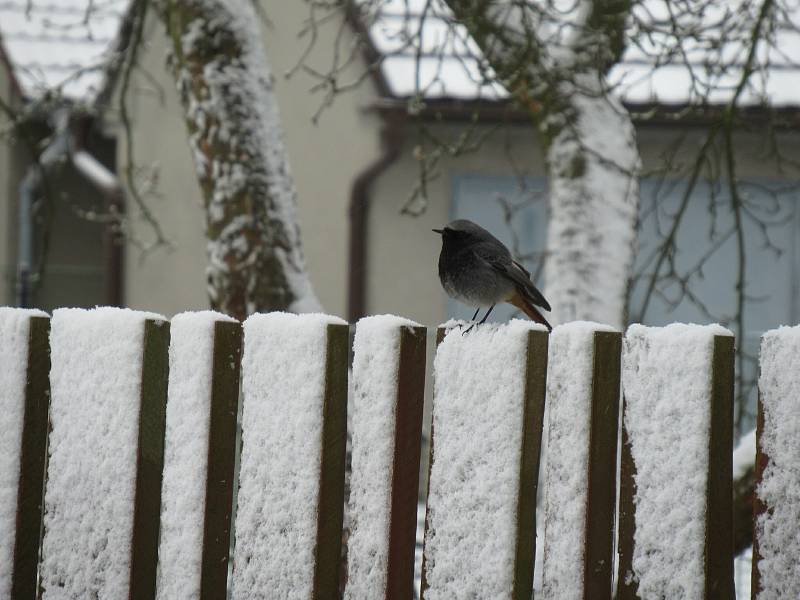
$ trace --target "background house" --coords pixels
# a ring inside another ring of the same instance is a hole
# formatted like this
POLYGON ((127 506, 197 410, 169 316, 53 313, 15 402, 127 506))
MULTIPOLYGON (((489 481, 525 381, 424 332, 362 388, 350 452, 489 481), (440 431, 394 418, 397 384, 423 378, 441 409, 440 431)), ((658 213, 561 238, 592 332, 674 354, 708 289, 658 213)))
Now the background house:
MULTIPOLYGON (((435 272, 440 241, 429 230, 459 216, 479 221, 509 242, 513 230, 519 235, 519 250, 533 257, 544 249, 547 220, 543 156, 529 117, 509 104, 502 90, 480 84, 479 69, 452 44, 446 52, 424 57, 417 68, 415 54, 398 43, 404 32, 419 24, 388 9, 384 17, 368 25, 347 21, 338 38, 341 47, 352 47, 358 35, 368 35, 370 51, 357 57, 340 76, 343 81, 360 78, 376 55, 386 59, 358 88, 340 95, 312 121, 324 98, 309 91, 316 81, 299 69, 288 79, 308 41, 298 36, 309 14, 306 4, 297 2, 263 2, 271 23, 262 23, 298 196, 298 206, 307 263, 316 290, 326 311, 354 318, 362 314, 388 312, 406 315, 428 325, 472 312, 444 298, 435 272), (416 217, 400 213, 419 178, 422 126, 430 137, 454 141, 468 129, 481 147, 457 156, 442 155, 436 177, 427 182, 427 209, 416 217), (501 201, 525 204, 508 225, 501 201), (419 117, 409 114, 409 99, 422 95, 419 117), (477 110, 481 121, 471 123, 477 110)), ((0 28, 6 61, 0 77, 1 97, 18 106, 42 104, 43 92, 64 81, 63 96, 77 106, 91 108, 83 121, 87 149, 110 169, 131 161, 156 192, 147 201, 172 246, 143 255, 132 243, 116 258, 102 223, 88 221, 80 215, 109 201, 92 181, 66 167, 58 191, 70 191, 70 200, 55 204, 48 269, 34 302, 44 307, 106 303, 116 297, 124 305, 168 314, 207 306, 204 271, 206 258, 201 198, 186 138, 186 130, 172 76, 167 70, 168 42, 159 21, 148 21, 139 63, 128 89, 132 157, 128 155, 113 69, 97 58, 125 37, 125 1, 100 2, 100 20, 57 30, 41 24, 44 18, 82 23, 82 1, 70 0, 45 13, 26 12, 26 0, 13 0, 0 6, 0 28)), ((681 110, 695 99, 680 71, 654 67, 633 56, 611 73, 629 107, 644 118, 637 119, 637 135, 644 168, 643 195, 641 257, 644 261, 658 236, 653 201, 667 212, 680 200, 681 181, 662 183, 656 173, 678 138, 702 142, 714 104, 681 119, 681 110)), ((782 187, 771 237, 783 251, 779 256, 755 241, 746 251, 752 274, 749 285, 764 300, 748 307, 747 329, 750 342, 765 328, 797 320, 800 303, 800 222, 793 183, 766 155, 762 136, 751 128, 735 133, 739 176, 765 184, 751 193, 765 193, 765 205, 776 200, 763 189, 782 187)), ((0 218, 7 234, 2 251, 4 302, 13 303, 16 267, 18 187, 27 170, 26 154, 19 142, 1 147, 0 218)), ((797 38, 787 46, 787 62, 772 72, 767 91, 784 124, 775 138, 785 156, 800 156, 797 38)), ((725 312, 732 301, 734 239, 723 240, 698 284, 699 295, 725 312)), ((700 188, 689 207, 690 216, 678 232, 678 245, 687 260, 706 251, 711 223, 707 194, 700 188)), ((674 320, 707 321, 709 316, 687 301, 672 307, 668 295, 653 299, 644 320, 656 324, 674 320)), ((328 65, 339 27, 321 28, 307 64, 328 65)), ((132 238, 147 245, 153 234, 128 200, 132 238)), ((724 190, 715 190, 719 198, 718 228, 725 230, 724 190)), ((429 17, 424 30, 435 38, 442 25, 429 17)), ((632 293, 633 319, 644 291, 640 285, 632 293)), ((754 107, 747 121, 756 125, 766 117, 754 107)), ((509 316, 498 310, 495 319, 509 316)))

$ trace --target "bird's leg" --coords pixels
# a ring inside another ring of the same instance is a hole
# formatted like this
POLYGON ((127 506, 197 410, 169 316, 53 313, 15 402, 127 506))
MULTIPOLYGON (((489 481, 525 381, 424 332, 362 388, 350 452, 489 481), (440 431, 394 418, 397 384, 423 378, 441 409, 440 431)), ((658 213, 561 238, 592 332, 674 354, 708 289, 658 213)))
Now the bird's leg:
MULTIPOLYGON (((481 320, 478 324, 483 324, 486 320, 492 311, 495 305, 492 305, 488 310, 481 320)), ((477 312, 476 315, 477 317, 477 312)))
MULTIPOLYGON (((480 307, 478 307, 475 312, 473 316, 470 320, 474 326, 474 322, 477 317, 480 310, 480 307)), ((459 328, 461 328, 464 326, 460 324, 459 323, 459 328)), ((470 329, 472 326, 471 324, 470 329)), ((469 331, 469 329, 466 330, 469 331)), ((467 331, 463 332, 466 333, 466 332, 467 331)))
POLYGON ((475 320, 476 319, 480 309, 479 306, 472 318, 472 323, 469 328, 462 332, 462 336, 463 335, 470 331, 476 324, 483 324, 488 316, 491 312, 495 305, 492 305, 479 323, 476 323, 475 320))

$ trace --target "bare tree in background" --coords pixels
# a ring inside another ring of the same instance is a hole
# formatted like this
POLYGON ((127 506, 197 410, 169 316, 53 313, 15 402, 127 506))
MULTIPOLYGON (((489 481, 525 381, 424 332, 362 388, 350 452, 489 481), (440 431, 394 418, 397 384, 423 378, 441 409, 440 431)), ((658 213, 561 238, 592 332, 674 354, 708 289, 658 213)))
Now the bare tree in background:
POLYGON ((194 162, 204 198, 208 247, 208 289, 212 306, 241 319, 256 311, 283 310, 302 312, 320 310, 306 271, 296 211, 296 193, 289 167, 272 79, 259 27, 259 18, 250 0, 167 0, 158 8, 172 42, 172 67, 184 110, 194 162))
MULTIPOLYGON (((157 14, 163 22, 173 46, 171 65, 182 103, 193 157, 204 201, 208 258, 207 275, 209 297, 212 307, 240 319, 256 311, 282 310, 304 312, 321 309, 307 274, 296 212, 295 189, 288 162, 273 86, 255 3, 248 0, 132 0, 121 31, 119 47, 107 58, 108 81, 117 81, 117 94, 104 93, 98 104, 117 111, 122 124, 126 161, 120 168, 131 201, 130 214, 111 213, 92 217, 114 224, 145 252, 167 245, 169 237, 151 211, 151 201, 157 194, 157 176, 146 168, 133 163, 133 127, 128 106, 132 93, 132 74, 141 68, 138 61, 146 21, 157 14), (144 220, 153 234, 146 243, 132 236, 131 221, 144 220)), ((73 114, 101 109, 59 99, 60 89, 54 89, 21 110, 0 103, 13 134, 28 141, 27 124, 38 119, 43 105, 61 106, 73 114)), ((76 27, 90 22, 95 11, 102 13, 109 6, 89 2, 76 27)), ((41 141, 30 139, 33 158, 36 162, 41 141)), ((89 65, 86 69, 98 70, 99 65, 89 65)), ((73 75, 80 78, 83 69, 73 75)))

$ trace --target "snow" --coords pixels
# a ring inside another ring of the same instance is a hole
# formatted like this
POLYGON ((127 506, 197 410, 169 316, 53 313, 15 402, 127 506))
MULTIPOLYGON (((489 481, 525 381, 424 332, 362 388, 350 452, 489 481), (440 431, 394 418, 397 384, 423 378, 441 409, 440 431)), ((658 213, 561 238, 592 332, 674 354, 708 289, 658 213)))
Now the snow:
POLYGON ((507 324, 478 326, 464 336, 459 328, 450 330, 437 350, 434 366, 435 377, 433 414, 434 448, 428 503, 428 530, 425 544, 427 589, 426 600, 451 600, 455 598, 510 598, 513 574, 526 364, 526 350, 530 331, 545 331, 543 326, 520 320, 512 320, 507 324))
POLYGON ((546 434, 547 457, 544 480, 544 548, 542 597, 555 599, 584 597, 583 585, 586 511, 588 496, 589 451, 591 428, 594 332, 615 329, 592 322, 574 322, 555 327, 550 336, 547 383, 547 400, 548 414, 546 434))
POLYGON ((0 38, 24 95, 36 99, 48 92, 59 92, 66 98, 91 102, 105 85, 106 68, 114 50, 120 25, 130 0, 3 0, 0 4, 0 38))
POLYGON ((718 325, 708 326, 673 324, 662 328, 633 325, 628 329, 623 348, 623 388, 626 405, 624 418, 637 471, 635 501, 635 545, 631 576, 638 580, 638 594, 644 598, 699 598, 704 594, 704 551, 711 379, 714 336, 732 336, 728 330, 718 325))
POLYGON ((115 308, 59 309, 53 312, 51 324, 51 431, 49 437, 49 460, 45 498, 43 554, 40 574, 44 600, 75 600, 92 597, 123 598, 128 596, 139 421, 144 325, 146 319, 165 320, 161 315, 115 308))
POLYGON ((547 160, 550 167, 549 196, 550 215, 547 245, 552 250, 545 265, 546 296, 553 307, 551 323, 588 319, 600 321, 622 329, 628 282, 632 270, 639 197, 638 182, 634 176, 640 168, 635 129, 626 111, 615 98, 603 94, 599 81, 586 75, 579 85, 565 84, 562 97, 570 98, 577 121, 575 126, 557 126, 559 131, 547 151, 547 160), (584 173, 576 176, 573 167, 581 163, 584 173), (596 90, 594 95, 585 90, 596 90))
MULTIPOLYGON (((729 3, 711 3, 701 0, 667 4, 665 0, 647 0, 633 6, 634 17, 628 20, 627 45, 622 61, 611 69, 608 76, 618 100, 630 104, 657 103, 668 104, 705 103, 720 104, 729 101, 742 74, 749 35, 759 4, 739 0, 729 3), (676 27, 670 26, 671 17, 675 19, 676 27)), ((509 94, 501 85, 487 81, 485 57, 462 24, 454 21, 451 11, 439 1, 361 0, 371 8, 366 19, 371 42, 383 58, 379 68, 391 91, 399 97, 449 98, 463 100, 508 98, 509 94)), ((795 89, 800 67, 800 11, 797 6, 789 6, 786 14, 777 18, 770 43, 760 43, 754 76, 739 100, 741 105, 755 105, 766 99, 774 106, 796 106, 800 100, 795 89)), ((565 0, 548 4, 527 16, 530 22, 537 22, 537 30, 552 60, 560 60, 569 55, 580 28, 575 26, 588 3, 565 0)), ((513 30, 519 19, 509 12, 508 3, 497 3, 497 16, 506 28, 513 30)))
POLYGON ((311 598, 317 526, 317 511, 326 357, 327 326, 331 324, 346 324, 341 319, 321 314, 296 315, 285 313, 251 315, 244 324, 242 442, 232 588, 233 600, 278 598, 289 600, 311 598))
POLYGON ((352 518, 351 533, 348 544, 348 583, 344 598, 351 600, 383 596, 385 591, 388 563, 389 528, 391 513, 391 486, 393 467, 398 375, 401 333, 404 327, 419 327, 417 323, 391 315, 381 315, 361 319, 357 324, 354 344, 352 418, 352 464, 351 487, 348 510, 352 518))
POLYGON ((756 453, 756 431, 753 430, 741 438, 733 453, 733 480, 735 481, 746 475, 747 472, 754 469, 756 453))
POLYGON ((800 400, 800 327, 784 327, 766 332, 762 337, 759 388, 764 421, 763 430, 759 440, 760 449, 770 458, 757 489, 757 494, 767 507, 766 511, 757 517, 756 534, 761 558, 758 564, 762 591, 758 595, 759 600, 767 600, 800 597, 800 536, 797 531, 800 518, 800 416, 797 405, 800 400))
POLYGON ((162 600, 188 600, 199 597, 205 510, 206 479, 207 471, 215 324, 220 321, 236 322, 231 318, 216 311, 180 313, 171 319, 169 381, 166 426, 157 589, 157 599, 162 600))
POLYGON ((15 542, 18 489, 20 470, 22 432, 24 423, 30 322, 31 317, 48 317, 46 313, 36 310, 0 307, 0 402, 0 457, 0 598, 11 598, 11 578, 15 542))

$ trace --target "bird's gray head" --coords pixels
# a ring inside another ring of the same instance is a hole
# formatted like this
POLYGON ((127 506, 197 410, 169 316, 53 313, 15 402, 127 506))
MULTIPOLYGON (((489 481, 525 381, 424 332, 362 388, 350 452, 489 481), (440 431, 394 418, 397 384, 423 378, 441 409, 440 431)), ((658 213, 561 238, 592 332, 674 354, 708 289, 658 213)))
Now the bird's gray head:
POLYGON ((441 229, 433 229, 432 231, 441 235, 445 243, 467 243, 473 241, 478 241, 488 234, 483 228, 471 221, 464 219, 457 219, 447 224, 441 229))

